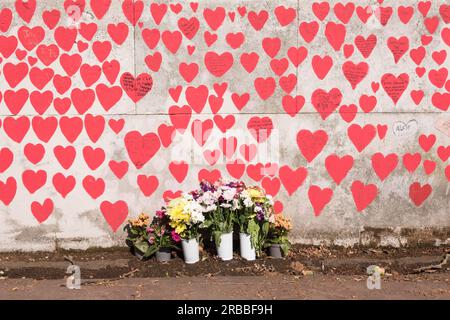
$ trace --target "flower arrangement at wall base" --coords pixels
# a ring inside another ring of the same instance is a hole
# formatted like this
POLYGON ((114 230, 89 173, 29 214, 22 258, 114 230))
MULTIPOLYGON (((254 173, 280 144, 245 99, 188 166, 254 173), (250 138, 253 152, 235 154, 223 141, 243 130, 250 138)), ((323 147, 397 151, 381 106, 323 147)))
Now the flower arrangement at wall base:
POLYGON ((181 242, 185 263, 195 263, 200 260, 199 251, 199 241, 206 231, 214 241, 219 258, 225 261, 233 259, 233 230, 238 227, 240 235, 240 252, 242 257, 247 260, 253 260, 262 255, 264 250, 268 248, 270 253, 279 258, 288 253, 290 245, 288 238, 288 234, 291 229, 291 222, 280 213, 274 213, 272 197, 265 194, 264 190, 258 187, 247 187, 242 181, 224 181, 220 180, 214 183, 202 181, 199 188, 169 201, 161 210, 157 211, 151 224, 148 215, 142 214, 137 218, 130 221, 126 228, 128 236, 127 240, 137 256, 143 259, 155 254, 160 260, 170 258, 170 249, 178 249, 177 243, 181 242))
POLYGON ((194 199, 193 195, 189 193, 172 200, 168 203, 166 212, 170 220, 170 226, 174 229, 175 233, 181 237, 183 255, 186 263, 192 264, 199 261, 199 229, 203 227, 203 223, 205 219, 203 213, 203 209, 199 202, 194 199))
POLYGON ((269 229, 265 247, 269 248, 269 253, 272 257, 279 258, 287 255, 289 251, 291 245, 288 238, 288 234, 292 228, 292 225, 289 219, 282 214, 278 214, 273 216, 273 222, 269 224, 269 229))
POLYGON ((147 258, 155 254, 158 261, 170 261, 172 249, 179 249, 176 245, 177 238, 170 226, 168 217, 162 212, 157 212, 151 223, 149 216, 143 213, 138 216, 138 218, 129 220, 129 224, 125 228, 128 234, 127 241, 132 247, 134 253, 138 258, 143 259, 147 258))
POLYGON ((266 194, 261 188, 255 187, 249 187, 240 192, 240 197, 242 205, 239 213, 237 216, 237 222, 239 226, 240 234, 240 249, 242 257, 247 260, 254 260, 257 256, 261 256, 269 229, 270 219, 273 219, 274 214, 272 197, 266 194))
POLYGON ((215 242, 218 256, 224 261, 233 259, 233 231, 237 214, 241 208, 240 199, 240 194, 245 188, 245 184, 239 181, 225 182, 219 181, 214 184, 209 183, 205 181, 200 184, 200 188, 196 193, 197 200, 203 205, 206 218, 205 222, 205 226, 210 229, 211 235, 215 242))

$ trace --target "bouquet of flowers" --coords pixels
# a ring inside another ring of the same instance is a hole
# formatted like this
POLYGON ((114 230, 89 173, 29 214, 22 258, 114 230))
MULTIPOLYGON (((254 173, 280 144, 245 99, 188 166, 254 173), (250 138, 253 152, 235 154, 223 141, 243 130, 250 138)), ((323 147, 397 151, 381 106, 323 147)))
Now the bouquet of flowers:
POLYGON ((128 224, 125 228, 128 234, 127 240, 128 240, 143 258, 147 258, 151 256, 161 249, 164 248, 177 248, 176 243, 178 241, 176 233, 170 227, 168 218, 163 211, 158 211, 150 224, 150 217, 142 212, 136 219, 130 219, 128 224))
POLYGON ((167 206, 166 213, 169 219, 169 225, 172 227, 177 238, 188 239, 197 239, 199 235, 199 230, 203 225, 205 218, 203 214, 203 207, 194 197, 190 192, 170 201, 167 206))
POLYGON ((261 188, 255 187, 249 187, 240 192, 240 197, 242 204, 242 208, 239 212, 236 219, 240 229, 240 232, 250 235, 251 243, 252 247, 255 249, 258 256, 260 255, 264 247, 265 240, 268 234, 270 222, 273 218, 274 213, 273 208, 273 200, 271 196, 266 194, 261 188))
POLYGON ((206 217, 205 226, 210 227, 216 244, 219 247, 221 240, 221 235, 231 233, 233 230, 236 214, 237 211, 241 209, 239 193, 245 188, 245 184, 242 182, 225 182, 221 180, 213 184, 203 180, 200 184, 200 189, 194 192, 194 196, 203 207, 206 217))
POLYGON ((290 246, 288 234, 292 227, 291 222, 281 214, 275 214, 273 207, 274 203, 272 197, 268 195, 260 187, 248 187, 241 181, 230 181, 220 180, 214 183, 202 181, 199 188, 169 201, 161 210, 157 211, 155 217, 151 223, 148 215, 142 214, 136 219, 132 219, 126 227, 128 234, 127 240, 131 242, 136 251, 146 257, 156 253, 161 255, 163 248, 176 248, 176 243, 181 242, 186 263, 194 263, 199 261, 199 237, 201 228, 208 228, 212 239, 214 239, 219 257, 223 260, 229 260, 233 258, 233 228, 238 225, 240 233, 241 256, 248 260, 254 260, 256 255, 260 255, 265 247, 270 247, 271 252, 276 249, 280 257, 282 250, 286 255, 290 246))
POLYGON ((270 247, 274 245, 279 245, 284 255, 288 253, 291 245, 288 239, 288 234, 292 227, 291 221, 286 217, 280 213, 279 214, 275 214, 273 220, 270 224, 269 230, 266 242, 265 247, 270 247))

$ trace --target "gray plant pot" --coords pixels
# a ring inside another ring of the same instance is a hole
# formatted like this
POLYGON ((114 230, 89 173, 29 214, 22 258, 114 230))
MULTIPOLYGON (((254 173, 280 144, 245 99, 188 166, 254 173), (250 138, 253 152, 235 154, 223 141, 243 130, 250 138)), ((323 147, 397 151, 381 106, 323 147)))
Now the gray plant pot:
POLYGON ((137 259, 142 261, 144 258, 144 253, 141 252, 135 248, 133 248, 132 251, 133 254, 137 259))
POLYGON ((279 259, 283 258, 282 249, 281 251, 281 246, 277 244, 276 244, 269 246, 269 255, 274 258, 279 259))
POLYGON ((156 252, 156 258, 158 262, 165 262, 170 261, 171 257, 171 252, 170 248, 160 248, 159 251, 156 252))

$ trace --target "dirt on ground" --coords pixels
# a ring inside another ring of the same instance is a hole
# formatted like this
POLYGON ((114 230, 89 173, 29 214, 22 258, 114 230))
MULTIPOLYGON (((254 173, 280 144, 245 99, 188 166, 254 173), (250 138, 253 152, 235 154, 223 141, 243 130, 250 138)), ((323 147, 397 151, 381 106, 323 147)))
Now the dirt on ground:
POLYGON ((244 299, 248 300, 315 299, 424 299, 450 299, 450 279, 447 272, 437 274, 403 275, 383 277, 379 289, 368 290, 365 276, 345 276, 315 274, 308 276, 276 275, 268 276, 227 276, 207 277, 203 276, 171 278, 128 278, 117 280, 101 280, 84 282, 79 290, 66 288, 64 279, 56 280, 8 279, 0 281, 0 300, 14 300, 21 299, 30 300, 65 299, 114 300, 118 299, 135 300, 180 300, 184 301, 196 299, 207 300, 216 299, 233 300, 229 303, 239 304, 238 300, 244 299))
MULTIPOLYGON (((436 247, 416 248, 337 248, 306 246, 293 246, 290 255, 283 259, 275 259, 265 256, 253 261, 242 260, 237 253, 234 260, 224 262, 217 258, 213 252, 202 252, 201 261, 192 265, 185 264, 179 252, 173 252, 173 259, 166 263, 157 262, 154 257, 143 262, 134 256, 126 248, 102 249, 95 249, 83 251, 67 251, 24 253, 0 253, 0 278, 61 279, 66 276, 65 271, 70 264, 69 260, 80 267, 84 279, 110 279, 128 277, 146 278, 213 276, 249 276, 280 275, 303 276, 312 274, 333 275, 367 275, 367 266, 376 265, 385 269, 386 273, 393 275, 417 274, 419 268, 439 264, 449 248, 436 247)), ((450 264, 444 264, 441 268, 429 270, 427 272, 447 273, 450 269, 450 264)))

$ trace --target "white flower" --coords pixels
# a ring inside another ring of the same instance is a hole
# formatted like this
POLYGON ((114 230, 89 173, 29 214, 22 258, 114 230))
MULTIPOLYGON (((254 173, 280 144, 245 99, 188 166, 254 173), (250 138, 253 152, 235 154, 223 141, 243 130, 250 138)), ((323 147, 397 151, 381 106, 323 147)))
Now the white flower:
POLYGON ((227 203, 224 203, 220 204, 221 207, 226 208, 230 208, 233 206, 231 204, 227 203))
POLYGON ((193 196, 191 194, 187 193, 183 193, 182 195, 184 199, 188 200, 189 201, 193 200, 193 196))
POLYGON ((234 198, 236 194, 236 189, 227 187, 223 190, 222 197, 227 201, 232 201, 234 198))
POLYGON ((191 219, 194 224, 200 223, 204 222, 205 218, 202 212, 196 210, 191 213, 191 219))
POLYGON ((218 197, 217 194, 210 191, 206 191, 199 199, 199 201, 204 205, 208 206, 213 204, 217 201, 218 197))
POLYGON ((233 199, 233 203, 232 210, 237 210, 241 209, 240 203, 238 199, 233 199))
POLYGON ((269 220, 270 223, 275 223, 275 215, 270 215, 268 220, 269 220))
POLYGON ((214 204, 207 206, 203 209, 203 212, 209 212, 213 211, 217 209, 217 206, 214 204))
POLYGON ((248 208, 253 206, 253 202, 252 202, 251 198, 244 198, 244 201, 243 202, 245 206, 246 207, 248 208))

